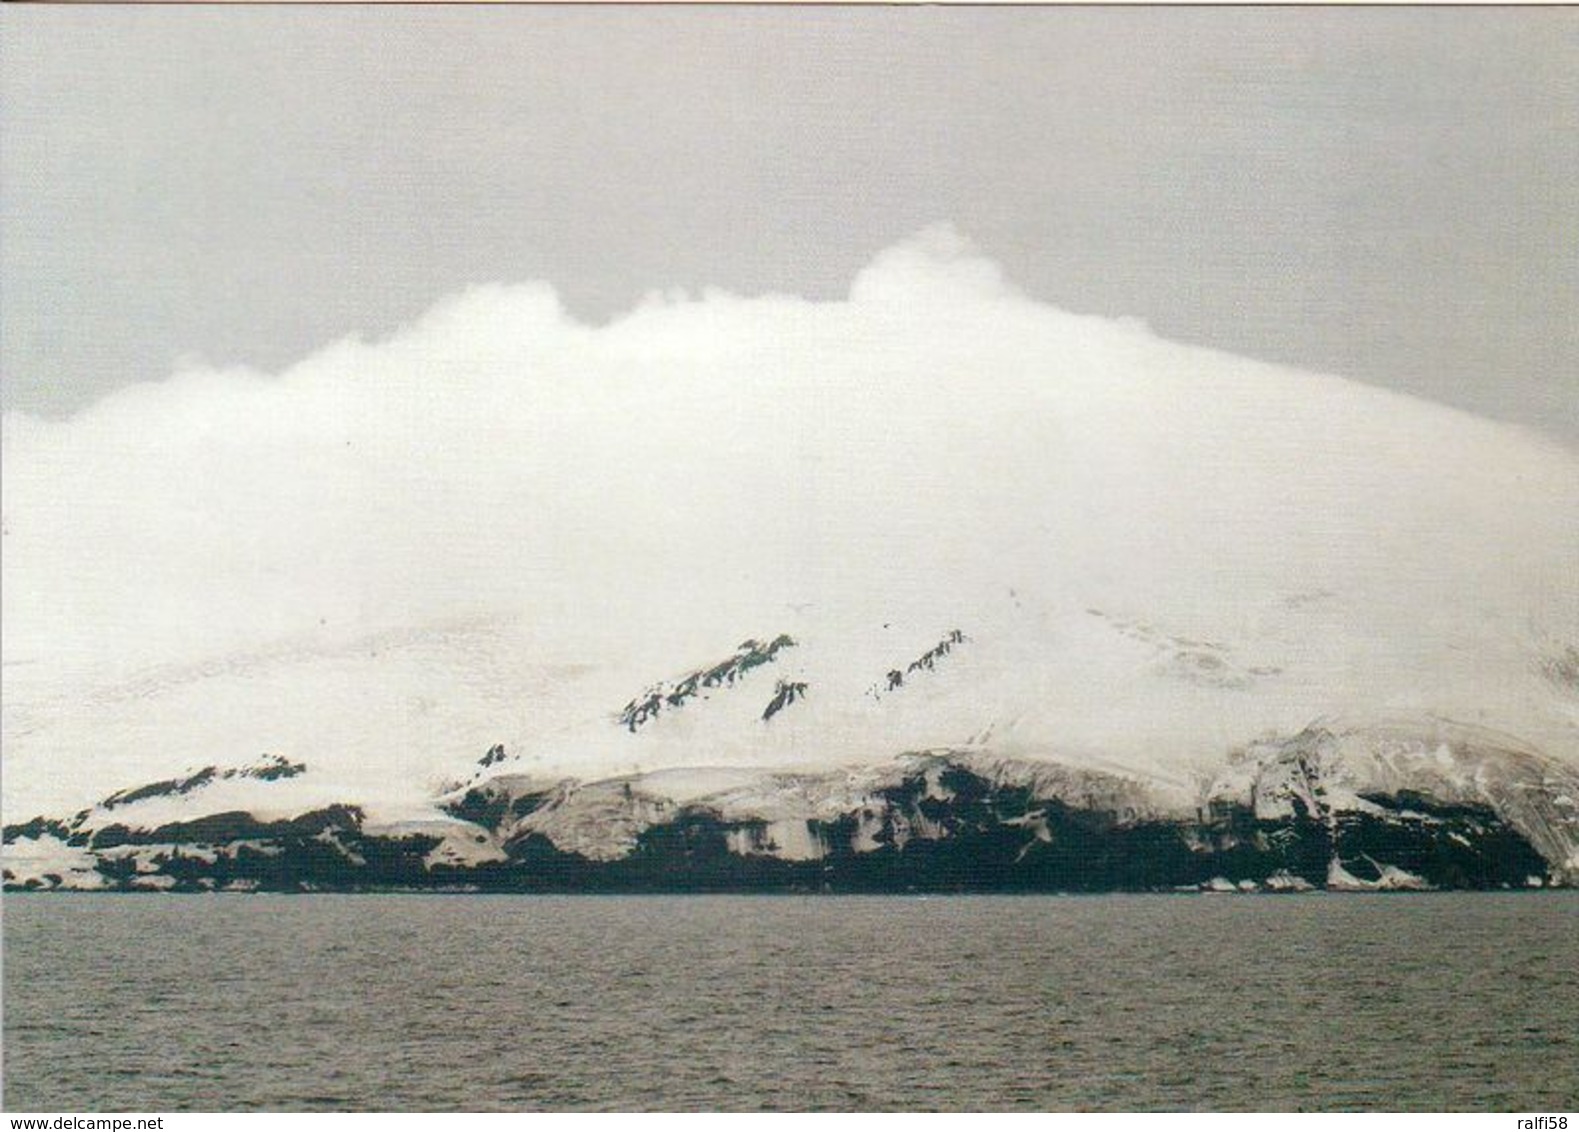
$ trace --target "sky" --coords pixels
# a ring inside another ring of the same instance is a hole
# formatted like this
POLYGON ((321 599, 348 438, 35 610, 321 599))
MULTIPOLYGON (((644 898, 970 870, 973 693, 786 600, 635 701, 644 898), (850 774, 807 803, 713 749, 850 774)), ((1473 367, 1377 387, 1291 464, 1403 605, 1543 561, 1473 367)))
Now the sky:
POLYGON ((386 338, 468 287, 549 280, 574 319, 605 325, 656 292, 784 293, 832 301, 880 251, 938 223, 953 224, 1030 297, 1073 312, 1140 319, 1164 337, 1366 381, 1534 428, 1579 448, 1579 130, 1579 13, 1569 8, 1492 9, 508 7, 6 7, 0 18, 0 393, 6 410, 61 419, 128 385, 219 366, 275 373, 346 337, 386 338))

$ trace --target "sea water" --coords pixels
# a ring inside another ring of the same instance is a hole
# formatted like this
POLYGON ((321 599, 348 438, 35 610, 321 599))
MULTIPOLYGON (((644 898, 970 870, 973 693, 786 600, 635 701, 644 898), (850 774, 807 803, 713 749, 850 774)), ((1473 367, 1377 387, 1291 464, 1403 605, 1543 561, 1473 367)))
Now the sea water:
POLYGON ((9 1111, 330 1110, 1016 1109, 1537 1110, 1573 1105, 1579 1081, 1579 892, 1492 894, 1036 897, 578 897, 423 895, 177 896, 18 894, 4 897, 4 1104, 9 1111))

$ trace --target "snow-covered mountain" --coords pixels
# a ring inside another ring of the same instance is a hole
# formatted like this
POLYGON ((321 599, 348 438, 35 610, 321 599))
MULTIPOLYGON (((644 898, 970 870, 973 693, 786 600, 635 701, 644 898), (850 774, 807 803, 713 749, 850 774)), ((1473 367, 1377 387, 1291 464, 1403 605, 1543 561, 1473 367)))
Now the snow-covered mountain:
POLYGON ((1019 295, 953 235, 937 231, 882 255, 837 304, 783 298, 655 300, 607 328, 575 324, 542 287, 482 290, 445 305, 387 343, 342 343, 280 375, 192 374, 125 392, 67 422, 5 419, 4 802, 8 885, 157 887, 423 885, 501 887, 1046 888, 1482 886, 1579 881, 1579 458, 1529 433, 1379 390, 1161 341, 1138 325, 1068 315, 1019 295))

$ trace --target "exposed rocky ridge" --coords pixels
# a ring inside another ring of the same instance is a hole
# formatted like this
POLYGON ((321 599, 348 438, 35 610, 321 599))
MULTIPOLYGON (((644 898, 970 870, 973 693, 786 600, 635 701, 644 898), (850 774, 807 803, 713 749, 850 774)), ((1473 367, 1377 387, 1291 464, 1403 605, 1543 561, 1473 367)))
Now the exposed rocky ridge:
MULTIPOLYGON (((732 656, 711 665, 697 669, 674 681, 654 684, 626 704, 619 714, 619 723, 633 733, 667 709, 677 709, 698 698, 706 699, 711 690, 730 687, 752 670, 775 660, 781 650, 794 647, 796 643, 789 635, 783 634, 765 643, 751 637, 740 644, 732 656)), ((774 708, 763 716, 769 719, 778 709, 774 708)))
POLYGON ((222 770, 215 766, 208 766, 186 777, 152 783, 133 789, 118 791, 100 802, 101 808, 112 809, 149 798, 188 794, 213 782, 239 778, 253 778, 266 781, 292 777, 305 772, 305 764, 291 762, 278 755, 265 755, 256 764, 222 770))
POLYGON ((874 685, 867 693, 879 699, 883 692, 893 692, 904 687, 906 678, 924 671, 929 672, 935 670, 937 662, 951 653, 954 646, 966 643, 968 639, 960 629, 952 629, 936 644, 904 667, 890 669, 880 685, 874 685))

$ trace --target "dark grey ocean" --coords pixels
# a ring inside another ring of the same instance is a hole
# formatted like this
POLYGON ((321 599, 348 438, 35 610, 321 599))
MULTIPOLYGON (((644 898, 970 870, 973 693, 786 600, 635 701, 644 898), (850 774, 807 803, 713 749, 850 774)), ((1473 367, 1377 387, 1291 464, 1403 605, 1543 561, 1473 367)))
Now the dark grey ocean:
POLYGON ((572 897, 395 895, 213 896, 7 895, 4 899, 4 1103, 9 1112, 195 1110, 873 1109, 1544 1110, 1574 1106, 1579 1082, 1579 892, 1517 894, 1031 897, 572 897))

